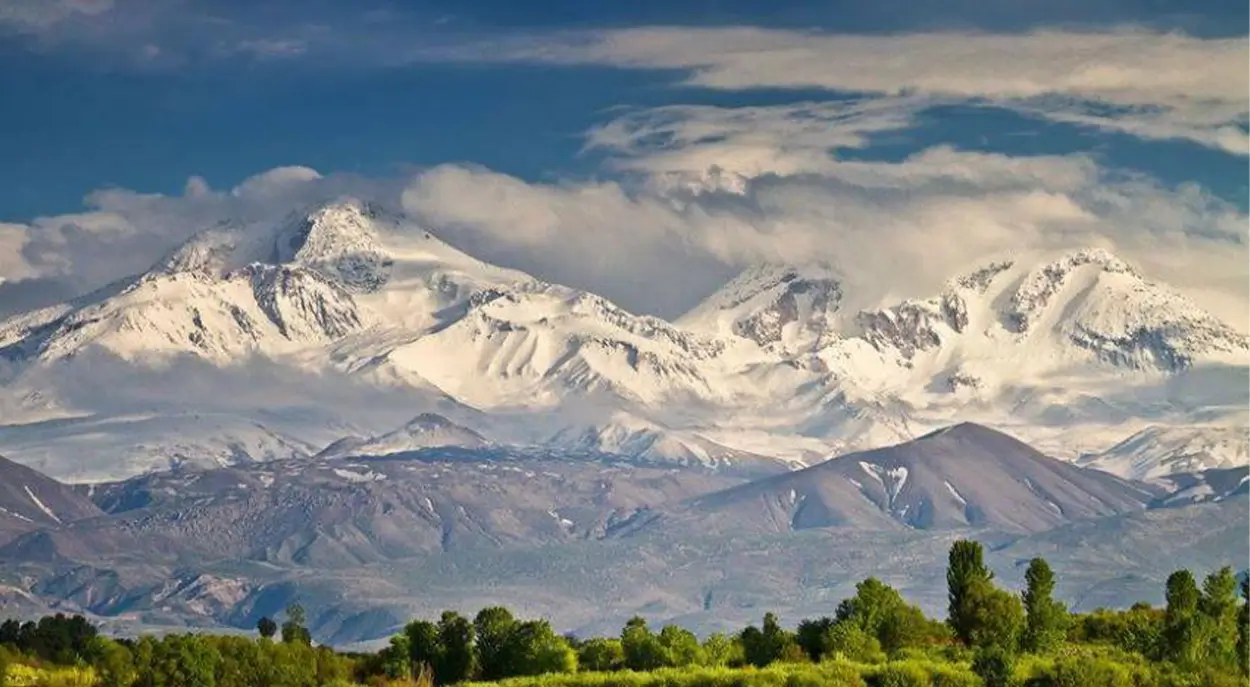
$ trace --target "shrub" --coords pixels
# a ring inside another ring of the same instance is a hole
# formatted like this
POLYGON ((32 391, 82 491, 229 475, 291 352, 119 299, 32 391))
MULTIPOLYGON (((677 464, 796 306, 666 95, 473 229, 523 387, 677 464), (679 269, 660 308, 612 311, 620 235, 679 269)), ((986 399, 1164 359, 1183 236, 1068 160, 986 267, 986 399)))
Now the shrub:
POLYGON ((972 663, 972 671, 980 677, 986 687, 1008 687, 1012 677, 1014 666, 1014 658, 1010 652, 1000 646, 990 646, 977 651, 972 663))
POLYGON ((921 664, 910 662, 895 662, 880 666, 868 680, 870 687, 927 687, 931 684, 929 673, 921 664))
POLYGON ((930 675, 933 687, 982 687, 983 681, 969 669, 963 666, 948 664, 936 664, 931 667, 930 675))

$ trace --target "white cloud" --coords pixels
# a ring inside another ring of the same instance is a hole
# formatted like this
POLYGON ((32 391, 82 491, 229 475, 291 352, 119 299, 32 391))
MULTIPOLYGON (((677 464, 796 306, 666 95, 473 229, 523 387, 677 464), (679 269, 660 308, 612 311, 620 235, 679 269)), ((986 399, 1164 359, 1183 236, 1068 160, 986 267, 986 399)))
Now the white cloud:
POLYGON ((47 28, 78 15, 90 16, 105 13, 113 8, 113 0, 0 0, 0 26, 7 25, 21 31, 36 32, 47 28))
POLYGON ((27 229, 24 225, 0 222, 0 284, 9 281, 16 281, 31 278, 37 275, 37 270, 29 264, 24 256, 23 251, 28 240, 27 229))
POLYGON ((820 259, 840 264, 858 295, 855 305, 868 306, 888 298, 927 295, 955 272, 997 255, 1103 246, 1120 253, 1161 280, 1172 282, 1210 303, 1244 329, 1247 267, 1246 215, 1195 188, 1166 189, 1147 179, 1108 176, 1086 157, 1016 158, 935 148, 898 163, 854 162, 835 164, 826 174, 789 177, 769 175, 747 180, 742 193, 657 194, 651 189, 631 192, 616 183, 536 184, 484 170, 442 166, 417 178, 404 197, 405 205, 455 242, 478 249, 482 256, 603 293, 631 308, 675 315, 734 270, 761 261, 802 262, 820 259))
POLYGON ((869 135, 911 127, 915 112, 929 104, 928 98, 898 97, 822 102, 804 102, 781 106, 725 108, 706 106, 675 105, 634 111, 589 131, 587 149, 604 149, 616 155, 616 168, 653 174, 704 174, 713 169, 728 175, 753 177, 768 173, 785 175, 828 172, 835 164, 832 153, 836 148, 863 148, 869 144, 869 135))
POLYGON ((157 259, 198 231, 230 216, 258 222, 277 221, 301 205, 344 192, 373 189, 380 192, 388 187, 384 182, 343 177, 322 178, 315 170, 304 167, 280 167, 248 178, 228 193, 215 192, 201 176, 188 179, 181 197, 142 193, 116 188, 94 191, 85 198, 88 209, 84 212, 42 217, 25 224, 0 224, 0 274, 7 290, 24 281, 36 282, 60 294, 83 292, 148 269, 157 259))
MULTIPOLYGON (((343 193, 402 204, 434 232, 480 258, 531 272, 542 278, 596 291, 634 310, 676 316, 743 267, 763 261, 802 262, 825 259, 841 266, 855 295, 848 306, 871 306, 887 298, 928 295, 954 273, 1001 254, 1102 246, 1118 252, 1160 280, 1175 284, 1244 330, 1247 301, 1247 215, 1194 185, 1168 189, 1149 178, 1108 171, 1084 156, 1015 157, 935 146, 897 162, 822 159, 819 164, 757 169, 740 175, 734 192, 612 181, 534 183, 481 168, 445 164, 404 180, 322 176, 307 168, 280 168, 251 177, 227 193, 212 190, 204 180, 190 180, 183 196, 166 196, 113 189, 90 194, 88 212, 39 219, 27 225, 0 225, 0 255, 18 257, 0 264, 0 296, 25 283, 79 292, 144 269, 190 234, 227 216, 272 223, 301 205, 343 193)), ((684 134, 657 150, 635 146, 630 137, 615 139, 623 161, 650 175, 693 169, 705 145, 733 145, 740 132, 726 126, 709 140, 684 134)), ((742 130, 773 131, 766 114, 756 111, 742 130)), ((807 160, 799 147, 776 159, 807 160)), ((810 145, 823 149, 814 133, 810 145)))
POLYGON ((315 170, 304 166, 282 166, 249 177, 232 189, 231 194, 236 197, 255 200, 261 200, 279 197, 311 182, 322 179, 322 175, 315 170))
POLYGON ((565 32, 477 44, 414 51, 413 59, 613 66, 624 68, 663 68, 687 71, 686 84, 715 89, 806 88, 885 94, 921 93, 940 98, 985 99, 1065 121, 1118 130, 1149 138, 1182 138, 1242 155, 1250 153, 1250 139, 1235 124, 1245 120, 1250 89, 1250 47, 1244 37, 1212 39, 1137 30, 1083 33, 1047 30, 1008 35, 945 32, 886 35, 850 35, 753 28, 652 27, 602 31, 565 32), (1090 108, 1091 103, 1111 104, 1128 110, 1090 108))

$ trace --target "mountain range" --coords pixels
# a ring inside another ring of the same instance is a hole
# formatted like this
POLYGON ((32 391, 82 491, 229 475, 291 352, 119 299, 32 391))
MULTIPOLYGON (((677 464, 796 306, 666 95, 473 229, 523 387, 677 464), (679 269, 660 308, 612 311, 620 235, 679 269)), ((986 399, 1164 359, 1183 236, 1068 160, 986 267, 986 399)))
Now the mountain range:
POLYGON ((186 466, 108 483, 68 486, 8 460, 0 463, 0 612, 28 615, 55 610, 86 613, 121 632, 168 627, 247 627, 296 600, 308 607, 311 627, 319 640, 343 645, 384 639, 412 616, 498 604, 549 618, 564 631, 613 632, 635 613, 705 632, 719 630, 771 610, 790 618, 831 611, 856 582, 869 574, 883 578, 936 615, 943 611, 943 563, 951 540, 967 536, 986 542, 989 562, 1007 584, 1018 584, 1029 555, 1045 555, 1061 573, 1060 594, 1078 609, 1158 600, 1163 580, 1175 567, 1213 567, 1247 559, 1247 467, 1175 477, 1176 485, 1137 482, 1048 457, 1007 434, 965 422, 905 443, 841 456, 802 470, 753 477, 699 465, 649 464, 614 454, 503 447, 425 448, 376 456, 317 456, 213 468, 186 466))
POLYGON ((481 261, 432 235, 403 214, 348 198, 294 211, 277 224, 239 218, 204 228, 143 272, 63 303, 0 320, 0 536, 0 610, 29 614, 55 609, 85 612, 118 628, 246 626, 296 600, 305 604, 317 639, 341 645, 382 638, 414 615, 500 604, 581 632, 615 631, 633 614, 711 632, 772 610, 791 616, 831 611, 862 577, 876 575, 937 615, 944 606, 942 567, 951 540, 978 537, 1001 580, 1016 584, 1029 557, 1043 554, 1061 574, 1061 595, 1077 609, 1155 600, 1173 568, 1235 564, 1247 559, 1250 350, 1245 334, 1100 248, 970 262, 932 295, 871 305, 829 264, 752 266, 673 321, 629 312, 598 295, 481 261))
POLYGON ((1244 334, 1100 248, 971 264, 934 295, 859 309, 833 265, 761 265, 748 269, 673 322, 628 312, 599 296, 477 260, 427 232, 411 219, 369 203, 345 198, 294 212, 279 223, 260 223, 241 218, 207 227, 140 274, 55 306, 0 321, 0 452, 59 479, 77 482, 113 480, 179 465, 224 466, 347 451, 380 452, 434 445, 498 445, 612 453, 657 463, 694 464, 759 473, 810 465, 840 453, 904 441, 965 419, 1002 427, 1055 456, 1135 479, 1245 465, 1250 452, 1246 407, 1250 351, 1244 334), (413 430, 411 419, 429 413, 447 419, 448 427, 413 430))

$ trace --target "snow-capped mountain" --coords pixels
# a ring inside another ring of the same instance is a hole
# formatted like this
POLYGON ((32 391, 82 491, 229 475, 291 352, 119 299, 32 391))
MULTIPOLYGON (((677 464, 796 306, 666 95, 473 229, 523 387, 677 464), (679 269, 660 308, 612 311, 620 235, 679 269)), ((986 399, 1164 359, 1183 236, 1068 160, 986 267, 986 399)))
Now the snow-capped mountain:
MULTIPOLYGON (((605 298, 478 260, 435 237, 403 215, 348 198, 302 210, 273 225, 236 221, 207 227, 142 274, 60 305, 0 321, 1 449, 58 477, 81 479, 122 476, 184 461, 214 464, 306 455, 348 435, 384 446, 445 441, 458 446, 466 437, 394 429, 422 412, 435 412, 499 442, 625 453, 641 459, 716 465, 755 461, 812 463, 835 454, 909 440, 959 418, 1002 426, 1062 457, 1105 451, 1148 423, 1165 428, 1212 424, 1244 410, 1249 351, 1245 335, 1101 249, 991 262, 954 277, 935 295, 853 312, 835 265, 752 267, 675 322, 625 311, 605 298), (219 432, 170 430, 202 415, 236 418, 219 432), (84 461, 80 448, 89 440, 119 447, 84 461), (1054 445, 1079 438, 1079 448, 1054 445), (88 440, 83 427, 101 430, 88 440)), ((1162 441, 1153 463, 1193 469, 1162 441)))
POLYGON ((1172 474, 1158 481, 1168 489, 1168 493, 1156 501, 1155 507, 1176 507, 1199 503, 1220 502, 1233 497, 1250 493, 1250 470, 1244 465, 1240 467, 1206 470, 1201 472, 1172 474))
POLYGON ((678 326, 697 331, 705 331, 723 337, 735 337, 749 341, 765 351, 787 358, 798 358, 807 353, 819 350, 833 343, 837 337, 836 323, 843 297, 841 284, 834 269, 827 265, 795 266, 768 264, 746 270, 677 321, 678 326))
POLYGON ((1145 428, 1102 452, 1083 456, 1077 460, 1078 464, 1102 470, 1126 478, 1140 480, 1155 480, 1168 475, 1240 467, 1250 465, 1250 433, 1245 426, 1219 426, 1215 425, 1171 427, 1155 425, 1145 428))
POLYGON ((720 468, 734 468, 750 472, 772 473, 786 470, 793 463, 780 457, 732 448, 714 441, 694 431, 673 429, 630 415, 620 413, 597 423, 563 428, 548 439, 550 445, 574 452, 606 453, 626 456, 642 463, 706 466, 720 468))
POLYGON ((339 458, 353 456, 385 456, 434 447, 480 448, 489 445, 489 441, 476 431, 453 422, 443 416, 432 413, 423 413, 396 430, 372 438, 346 437, 332 443, 317 454, 317 458, 339 458))

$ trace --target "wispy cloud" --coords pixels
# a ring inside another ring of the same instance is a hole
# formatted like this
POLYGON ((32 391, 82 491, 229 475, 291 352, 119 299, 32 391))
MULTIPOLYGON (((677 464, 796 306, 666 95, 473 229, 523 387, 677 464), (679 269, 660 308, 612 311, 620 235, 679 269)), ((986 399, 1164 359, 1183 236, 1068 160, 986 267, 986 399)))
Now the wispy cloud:
POLYGON ((0 27, 7 27, 23 32, 40 32, 77 16, 90 16, 103 14, 113 8, 113 0, 0 0, 0 27))
MULTIPOLYGON (((898 161, 838 161, 789 173, 742 174, 734 189, 610 181, 532 182, 479 167, 442 165, 402 180, 319 175, 307 168, 281 168, 254 176, 228 191, 215 191, 198 179, 189 180, 184 196, 166 196, 115 190, 92 193, 90 211, 2 226, 0 241, 18 258, 0 263, 0 302, 24 284, 45 283, 53 293, 80 292, 145 269, 193 232, 229 216, 259 223, 274 222, 306 203, 348 193, 406 209, 424 227, 481 258, 602 294, 633 310, 672 316, 682 312, 741 268, 764 261, 794 262, 829 261, 842 267, 853 295, 848 305, 872 306, 888 298, 928 295, 953 273, 1001 255, 1101 246, 1119 253, 1158 279, 1173 283, 1244 330, 1250 218, 1237 208, 1195 186, 1165 187, 1148 177, 1107 170, 1085 156, 1014 156, 963 151, 939 145, 898 161)), ((669 149, 663 158, 680 161, 679 150, 669 149)), ((645 169, 665 169, 639 158, 645 169)))
POLYGON ((898 96, 886 98, 856 98, 830 102, 802 102, 779 106, 726 108, 710 106, 673 105, 633 111, 592 129, 588 135, 586 148, 608 151, 614 168, 648 174, 680 182, 683 175, 705 175, 714 170, 727 181, 740 177, 754 177, 769 173, 786 175, 827 172, 836 164, 832 155, 835 149, 868 147, 872 134, 909 128, 914 124, 914 114, 932 103, 925 97, 898 96))
POLYGON ((1118 130, 1149 138, 1182 138, 1238 154, 1250 153, 1250 141, 1244 127, 1250 95, 1250 46, 1244 37, 1212 39, 1137 30, 1081 33, 1045 30, 1009 35, 946 32, 891 35, 852 35, 753 28, 696 28, 656 27, 601 31, 562 32, 411 51, 410 59, 567 65, 602 65, 630 69, 669 69, 684 72, 684 85, 723 90, 768 88, 821 89, 838 92, 892 94, 922 93, 937 98, 985 99, 1065 121, 1118 130))

